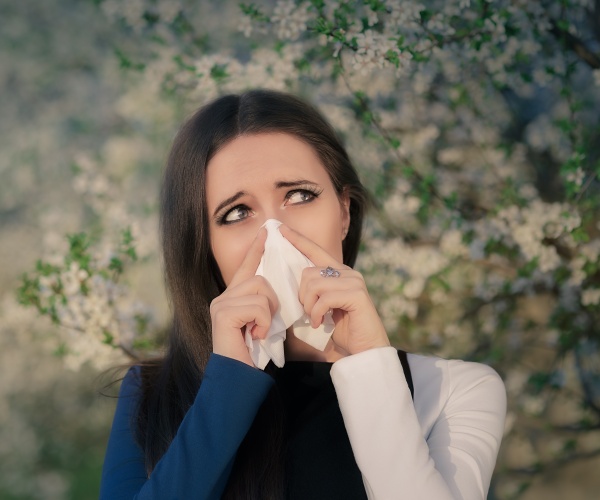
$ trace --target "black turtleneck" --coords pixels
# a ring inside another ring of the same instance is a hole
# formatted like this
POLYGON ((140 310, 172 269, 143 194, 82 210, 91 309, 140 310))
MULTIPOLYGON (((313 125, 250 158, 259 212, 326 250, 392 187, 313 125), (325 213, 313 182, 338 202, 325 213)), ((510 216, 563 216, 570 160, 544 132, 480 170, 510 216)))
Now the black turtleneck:
MULTIPOLYGON (((285 408, 288 436, 286 471, 288 499, 293 500, 362 500, 367 498, 360 471, 356 463, 340 410, 330 373, 332 363, 322 362, 300 362, 288 361, 283 368, 275 370, 275 380, 285 408)), ((397 351, 411 392, 413 393, 412 379, 404 351, 397 351)))

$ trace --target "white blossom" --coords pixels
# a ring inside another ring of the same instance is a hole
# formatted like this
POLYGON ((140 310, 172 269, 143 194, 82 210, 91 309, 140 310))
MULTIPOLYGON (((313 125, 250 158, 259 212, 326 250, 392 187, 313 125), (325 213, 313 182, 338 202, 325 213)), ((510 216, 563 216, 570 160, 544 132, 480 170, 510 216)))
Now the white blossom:
POLYGON ((521 405, 525 413, 534 416, 540 415, 544 411, 545 407, 545 402, 544 398, 538 395, 526 395, 521 398, 521 405))
POLYGON ((577 186, 577 187, 581 187, 582 184, 585 177, 585 173, 581 167, 578 167, 575 171, 569 172, 565 177, 567 181, 571 182, 577 186))
POLYGON ((270 20, 274 24, 277 37, 282 40, 288 40, 295 41, 306 29, 306 24, 310 17, 308 10, 308 3, 303 2, 298 5, 292 0, 278 0, 270 20))
POLYGON ((596 305, 600 304, 600 288, 590 288, 582 291, 581 296, 581 301, 582 305, 587 306, 596 305))
POLYGON ((386 0, 386 6, 390 14, 389 23, 393 26, 408 30, 419 28, 420 12, 425 9, 424 5, 413 1, 393 0, 386 0))
POLYGON ((401 52, 395 43, 386 36, 369 29, 355 35, 357 47, 356 51, 353 56, 352 63, 353 70, 358 72, 362 75, 366 75, 373 70, 389 67, 391 63, 388 58, 388 52, 391 51, 397 55, 399 64, 396 71, 405 71, 412 57, 409 52, 401 52))
POLYGON ((182 5, 181 0, 161 0, 156 3, 155 7, 158 13, 161 20, 166 23, 172 23, 177 17, 182 10, 183 6, 182 5))
POLYGON ((253 31, 253 24, 252 19, 248 16, 243 15, 240 19, 238 26, 238 31, 242 32, 246 38, 250 37, 253 31))
POLYGON ((80 268, 78 262, 73 262, 65 273, 62 273, 59 278, 62 285, 64 294, 68 297, 78 294, 81 290, 81 286, 88 276, 88 273, 84 270, 80 268))
POLYGON ((419 278, 409 280, 403 287, 402 292, 406 298, 411 299, 415 299, 419 297, 423 291, 426 281, 421 277, 417 277, 419 278))
POLYGON ((365 7, 367 18, 367 23, 369 27, 373 26, 378 23, 378 16, 377 12, 371 9, 369 5, 365 7))
POLYGON ((124 19, 129 25, 137 31, 140 31, 144 27, 146 23, 143 17, 147 7, 145 0, 127 0, 127 2, 123 2, 118 0, 105 0, 100 4, 103 11, 108 17, 124 19))
POLYGON ((462 238, 463 240, 462 234, 459 230, 453 229, 455 230, 449 230, 443 233, 442 237, 440 240, 440 247, 441 251, 448 255, 452 257, 461 256, 467 256, 469 251, 467 246, 463 243, 462 238))

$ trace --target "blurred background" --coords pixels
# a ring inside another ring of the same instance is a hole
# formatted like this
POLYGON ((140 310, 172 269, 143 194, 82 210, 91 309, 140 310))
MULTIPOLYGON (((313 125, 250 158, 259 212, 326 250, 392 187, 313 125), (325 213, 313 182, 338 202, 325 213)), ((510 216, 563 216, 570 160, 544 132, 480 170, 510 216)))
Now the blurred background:
POLYGON ((105 385, 118 376, 105 370, 158 352, 170 317, 163 287, 157 232, 158 191, 163 163, 178 125, 201 104, 218 95, 260 86, 295 92, 316 104, 337 128, 376 203, 367 223, 363 252, 358 263, 395 345, 406 350, 479 361, 492 365, 505 380, 510 403, 505 435, 489 499, 592 499, 600 489, 600 372, 598 320, 600 316, 600 1, 591 0, 316 1, 120 0, 0 0, 0 499, 97 499, 102 462, 118 387, 105 385))

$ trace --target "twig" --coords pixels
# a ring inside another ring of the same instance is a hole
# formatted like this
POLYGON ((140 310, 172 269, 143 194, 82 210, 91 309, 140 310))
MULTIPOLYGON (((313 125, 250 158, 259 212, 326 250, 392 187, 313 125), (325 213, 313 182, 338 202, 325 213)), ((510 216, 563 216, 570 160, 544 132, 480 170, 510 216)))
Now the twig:
POLYGON ((600 69, 600 57, 589 49, 581 39, 569 32, 561 28, 555 20, 550 20, 552 26, 549 31, 555 38, 564 43, 565 47, 573 52, 592 69, 600 69))

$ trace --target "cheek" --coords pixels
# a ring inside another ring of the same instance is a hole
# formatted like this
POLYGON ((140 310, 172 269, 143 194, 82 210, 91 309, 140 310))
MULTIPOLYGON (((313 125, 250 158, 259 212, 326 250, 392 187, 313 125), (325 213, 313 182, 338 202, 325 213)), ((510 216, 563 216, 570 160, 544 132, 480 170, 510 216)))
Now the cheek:
POLYGON ((225 283, 228 286, 247 254, 247 252, 255 237, 255 231, 250 230, 244 231, 224 231, 216 230, 214 235, 211 238, 211 246, 213 254, 225 283))
POLYGON ((343 262, 342 242, 342 225, 341 220, 334 218, 328 219, 322 216, 316 224, 312 218, 299 224, 289 223, 290 227, 303 235, 321 247, 330 255, 339 262, 343 262))
POLYGON ((228 286, 236 271, 239 267, 243 259, 243 250, 239 249, 241 245, 234 245, 222 238, 215 238, 212 243, 212 248, 213 254, 225 283, 228 286))

